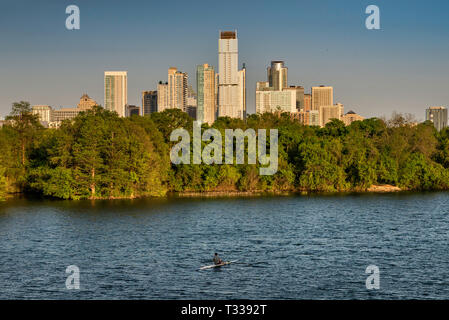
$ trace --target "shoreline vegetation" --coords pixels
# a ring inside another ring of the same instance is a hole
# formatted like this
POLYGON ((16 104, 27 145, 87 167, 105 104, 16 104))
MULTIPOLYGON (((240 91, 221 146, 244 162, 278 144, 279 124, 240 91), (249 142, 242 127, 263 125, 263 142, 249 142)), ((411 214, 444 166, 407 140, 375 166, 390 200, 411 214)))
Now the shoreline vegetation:
MULTIPOLYGON (((390 120, 374 118, 354 122, 348 126, 335 118, 323 128, 302 125, 287 113, 277 114, 249 115, 246 120, 226 118, 220 118, 211 126, 203 123, 202 130, 212 127, 219 130, 224 137, 224 129, 278 129, 279 139, 279 170, 272 176, 259 176, 259 164, 225 165, 185 164, 175 165, 170 162, 170 150, 177 142, 170 142, 170 134, 174 129, 183 128, 192 133, 193 119, 180 110, 174 109, 141 117, 121 118, 115 113, 105 110, 99 106, 80 114, 72 120, 65 120, 59 128, 45 128, 40 124, 37 116, 32 114, 30 104, 24 101, 15 104, 0 131, 0 200, 19 194, 30 194, 59 199, 129 199, 145 197, 164 197, 171 194, 184 197, 203 196, 253 196, 259 194, 291 194, 449 190, 449 128, 438 132, 430 122, 416 124, 408 115, 394 114, 390 120)), ((202 148, 211 143, 202 141, 202 148)))
MULTIPOLYGON (((175 196, 180 197, 235 197, 250 196, 277 195, 298 195, 321 194, 332 194, 338 192, 319 192, 307 190, 297 190, 271 191, 255 190, 253 191, 217 191, 195 192, 190 191, 182 192, 174 194, 175 196)), ((344 193, 393 193, 398 192, 407 191, 396 186, 388 185, 374 185, 364 190, 358 190, 354 189, 345 191, 344 193)))

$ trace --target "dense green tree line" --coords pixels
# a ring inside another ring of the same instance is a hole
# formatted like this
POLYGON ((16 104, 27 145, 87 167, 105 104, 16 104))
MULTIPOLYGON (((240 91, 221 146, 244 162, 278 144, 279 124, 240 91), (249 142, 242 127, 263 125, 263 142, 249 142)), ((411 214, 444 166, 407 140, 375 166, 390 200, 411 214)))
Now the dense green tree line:
MULTIPOLYGON (((32 115, 29 102, 14 103, 7 123, 0 130, 0 199, 18 192, 33 193, 64 199, 129 198, 147 196, 164 196, 167 192, 298 191, 328 192, 363 191, 375 184, 389 184, 410 190, 444 190, 449 188, 449 128, 438 133, 430 122, 413 125, 405 116, 395 114, 389 121, 375 118, 355 122, 348 126, 334 119, 323 128, 303 126, 286 114, 278 115, 271 114, 251 115, 245 121, 238 119, 220 118, 212 125, 224 135, 224 129, 279 129, 279 165, 277 173, 271 176, 259 175, 258 165, 225 165, 185 164, 175 165, 170 163, 170 149, 176 142, 170 142, 170 134, 174 129, 182 127, 192 133, 192 120, 187 114, 177 110, 169 110, 143 117, 121 118, 116 114, 98 107, 82 113, 72 121, 66 121, 57 129, 46 129, 41 126, 36 116, 32 115)), ((209 128, 208 124, 203 124, 203 129, 209 128)))

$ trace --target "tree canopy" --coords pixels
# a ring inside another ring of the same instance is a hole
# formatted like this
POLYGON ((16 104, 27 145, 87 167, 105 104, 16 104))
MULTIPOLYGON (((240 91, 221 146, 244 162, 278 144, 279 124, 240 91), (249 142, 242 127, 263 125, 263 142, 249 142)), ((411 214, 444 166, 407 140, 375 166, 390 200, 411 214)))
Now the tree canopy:
POLYGON ((226 118, 220 118, 211 126, 203 124, 203 129, 214 128, 224 134, 224 129, 279 129, 279 170, 272 176, 259 176, 259 164, 213 164, 171 164, 170 159, 170 149, 176 142, 170 142, 170 133, 175 129, 183 127, 192 133, 192 119, 184 112, 174 109, 141 117, 121 118, 116 114, 98 106, 81 113, 73 120, 65 120, 58 129, 44 129, 31 111, 29 102, 14 103, 6 123, 0 131, 0 200, 15 192, 33 192, 44 196, 66 199, 130 198, 148 196, 163 196, 168 192, 209 192, 260 191, 264 192, 299 191, 326 192, 363 191, 376 184, 389 184, 409 190, 444 190, 449 188, 449 128, 438 133, 430 122, 413 125, 406 116, 396 114, 391 120, 373 118, 355 122, 346 127, 341 121, 334 119, 323 128, 302 125, 287 114, 277 115, 273 114, 251 115, 245 120, 226 118))

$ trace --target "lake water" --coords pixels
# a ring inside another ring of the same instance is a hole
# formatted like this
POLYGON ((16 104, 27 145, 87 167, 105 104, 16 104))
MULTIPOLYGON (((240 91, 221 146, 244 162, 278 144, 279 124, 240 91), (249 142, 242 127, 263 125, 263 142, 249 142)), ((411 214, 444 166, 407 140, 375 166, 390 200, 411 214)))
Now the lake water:
POLYGON ((410 194, 372 194, 321 196, 294 196, 234 198, 180 198, 98 201, 61 201, 17 199, 0 204, 0 299, 57 299, 397 299, 424 298, 449 299, 449 193, 414 193, 410 194), (66 267, 75 264, 80 270, 80 290, 66 290, 66 267), (367 290, 365 269, 370 265, 377 265, 380 271, 380 290, 367 290), (221 268, 199 271, 199 267, 210 264, 214 251, 227 260, 239 259, 238 263, 221 268))

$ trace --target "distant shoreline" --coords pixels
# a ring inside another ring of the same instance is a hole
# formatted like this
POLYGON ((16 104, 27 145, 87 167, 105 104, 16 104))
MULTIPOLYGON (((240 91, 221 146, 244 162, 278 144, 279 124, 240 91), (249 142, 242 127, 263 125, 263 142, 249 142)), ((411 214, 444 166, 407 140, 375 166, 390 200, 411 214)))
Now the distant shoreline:
MULTIPOLYGON (((151 198, 162 199, 172 197, 185 198, 208 197, 206 198, 221 197, 247 197, 272 196, 310 195, 318 195, 322 194, 331 195, 335 194, 374 193, 398 193, 410 190, 400 188, 392 185, 374 185, 366 189, 357 189, 342 191, 325 191, 296 190, 274 191, 264 191, 260 190, 248 191, 194 191, 172 192, 167 192, 166 195, 159 197, 144 196, 140 197, 126 197, 102 198, 100 197, 92 199, 82 199, 85 200, 126 200, 151 198)), ((21 197, 26 197, 32 195, 27 193, 12 193, 7 196, 3 202, 21 197)), ((36 195, 36 198, 49 198, 44 196, 36 195)), ((54 198, 60 200, 65 200, 63 199, 54 198)), ((72 201, 74 200, 66 199, 72 201)))
POLYGON ((395 186, 389 185, 374 185, 364 190, 349 190, 345 191, 323 192, 306 190, 288 191, 263 191, 259 190, 251 191, 216 191, 194 192, 184 192, 172 193, 179 197, 228 197, 251 196, 276 195, 299 195, 322 194, 330 194, 353 193, 395 193, 404 191, 408 191, 395 186))

